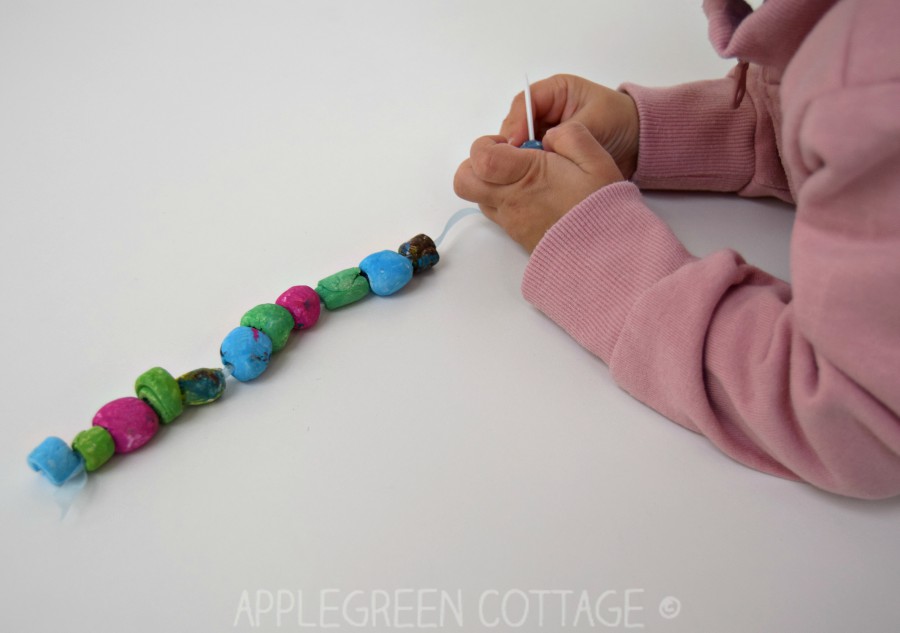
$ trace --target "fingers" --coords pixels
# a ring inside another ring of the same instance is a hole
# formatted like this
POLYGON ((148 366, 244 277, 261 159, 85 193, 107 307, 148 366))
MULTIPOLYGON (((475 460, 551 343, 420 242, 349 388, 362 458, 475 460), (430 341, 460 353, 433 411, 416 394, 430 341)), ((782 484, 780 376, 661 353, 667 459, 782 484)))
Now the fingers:
POLYGON ((471 159, 466 159, 459 167, 454 177, 453 187, 456 194, 461 198, 477 204, 484 214, 488 216, 488 209, 493 210, 499 205, 503 198, 501 192, 502 186, 489 183, 476 176, 471 159))
POLYGON ((558 154, 574 163, 585 172, 596 173, 606 173, 614 162, 611 156, 595 138, 585 125, 579 122, 571 120, 547 131, 543 140, 544 149, 558 154))
MULTIPOLYGON (((539 139, 543 131, 557 124, 563 120, 570 91, 569 75, 555 75, 531 84, 532 103, 536 135, 539 139)), ((528 139, 528 124, 526 114, 524 93, 519 93, 513 100, 509 113, 501 126, 500 134, 509 139, 512 145, 518 146, 528 139)))
POLYGON ((522 150, 507 143, 502 136, 486 136, 478 139, 473 143, 469 159, 463 162, 457 170, 454 180, 454 189, 457 195, 464 199, 478 203, 484 212, 486 207, 492 210, 500 205, 505 196, 505 188, 522 180, 533 167, 536 160, 540 160, 540 152, 522 150))
POLYGON ((501 136, 480 137, 473 143, 470 153, 472 168, 476 176, 485 182, 498 185, 509 185, 522 179, 531 167, 534 159, 533 154, 522 150, 510 144, 501 136))

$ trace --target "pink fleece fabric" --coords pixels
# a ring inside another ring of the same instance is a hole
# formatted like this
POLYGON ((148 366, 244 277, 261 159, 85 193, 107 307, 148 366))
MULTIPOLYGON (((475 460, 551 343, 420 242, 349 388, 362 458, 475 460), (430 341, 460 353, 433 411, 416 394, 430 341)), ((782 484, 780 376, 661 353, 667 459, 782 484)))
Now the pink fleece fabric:
POLYGON ((523 278, 523 296, 607 363, 618 385, 670 419, 705 436, 729 456, 760 471, 807 482, 835 493, 864 498, 882 498, 900 494, 900 36, 900 3, 895 0, 768 0, 755 12, 741 0, 705 0, 711 39, 720 55, 750 62, 744 99, 734 108, 739 74, 667 88, 621 87, 635 99, 640 117, 640 159, 633 180, 604 187, 579 204, 550 229, 533 253, 523 278), (638 188, 729 191, 751 196, 772 196, 797 203, 791 250, 793 287, 748 264, 731 249, 696 259, 645 205, 638 188))

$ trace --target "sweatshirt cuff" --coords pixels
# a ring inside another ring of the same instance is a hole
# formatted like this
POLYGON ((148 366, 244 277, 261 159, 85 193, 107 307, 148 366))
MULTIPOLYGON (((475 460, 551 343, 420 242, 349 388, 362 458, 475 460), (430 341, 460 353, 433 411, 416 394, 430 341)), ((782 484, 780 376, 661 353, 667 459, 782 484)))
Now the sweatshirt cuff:
POLYGON ((735 192, 746 186, 754 174, 755 111, 750 98, 745 97, 738 108, 733 108, 736 80, 730 76, 722 79, 694 82, 666 88, 648 88, 626 83, 618 88, 633 98, 638 110, 640 126, 638 166, 632 180, 642 189, 702 190, 735 192))
POLYGON ((627 318, 633 306, 646 290, 694 258, 661 220, 646 207, 636 186, 629 182, 619 182, 600 189, 571 210, 547 232, 531 255, 522 283, 522 291, 525 298, 564 329, 577 341, 608 364, 627 318))

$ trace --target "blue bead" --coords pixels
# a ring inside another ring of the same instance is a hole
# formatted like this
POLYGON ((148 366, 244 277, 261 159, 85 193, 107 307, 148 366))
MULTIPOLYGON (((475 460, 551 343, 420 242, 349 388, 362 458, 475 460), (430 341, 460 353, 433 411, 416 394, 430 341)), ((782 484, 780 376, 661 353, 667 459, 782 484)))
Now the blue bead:
POLYGON ((29 466, 35 471, 40 472, 52 483, 57 486, 61 486, 74 474, 83 468, 83 458, 69 447, 69 445, 60 438, 51 436, 47 438, 30 453, 27 459, 29 466))
POLYGON ((250 381, 262 374, 268 366, 273 347, 271 339, 264 333, 254 328, 245 326, 239 326, 230 332, 223 341, 220 351, 223 364, 231 368, 233 377, 242 382, 250 381))
POLYGON ((519 148, 531 149, 535 149, 542 150, 543 148, 541 141, 536 140, 528 140, 523 143, 519 148))
POLYGON ((388 296, 398 291, 410 281, 413 275, 413 264, 409 259, 396 252, 387 250, 368 255, 359 265, 362 274, 368 279, 371 291, 375 294, 381 296, 388 296))

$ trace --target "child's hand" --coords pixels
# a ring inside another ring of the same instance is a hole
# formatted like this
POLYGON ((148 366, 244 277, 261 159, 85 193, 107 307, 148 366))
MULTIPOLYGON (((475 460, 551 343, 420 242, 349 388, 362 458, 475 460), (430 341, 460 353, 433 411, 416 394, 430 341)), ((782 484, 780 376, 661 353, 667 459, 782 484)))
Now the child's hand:
MULTIPOLYGON (((625 178, 631 178, 637 166, 639 122, 636 106, 630 96, 572 75, 556 75, 535 83, 531 87, 534 116, 535 133, 539 141, 545 132, 563 122, 571 120, 582 123, 598 141, 612 156, 625 178)), ((519 93, 514 100, 509 113, 502 125, 500 132, 513 145, 520 145, 529 138, 523 93, 519 93)))
POLYGON ((501 136, 484 136, 473 142, 470 157, 458 167, 453 187, 460 197, 477 203, 486 216, 497 223, 517 242, 531 252, 549 228, 569 210, 599 188, 624 179, 612 156, 596 140, 585 126, 576 122, 568 122, 547 131, 543 139, 544 150, 520 149, 501 136))

